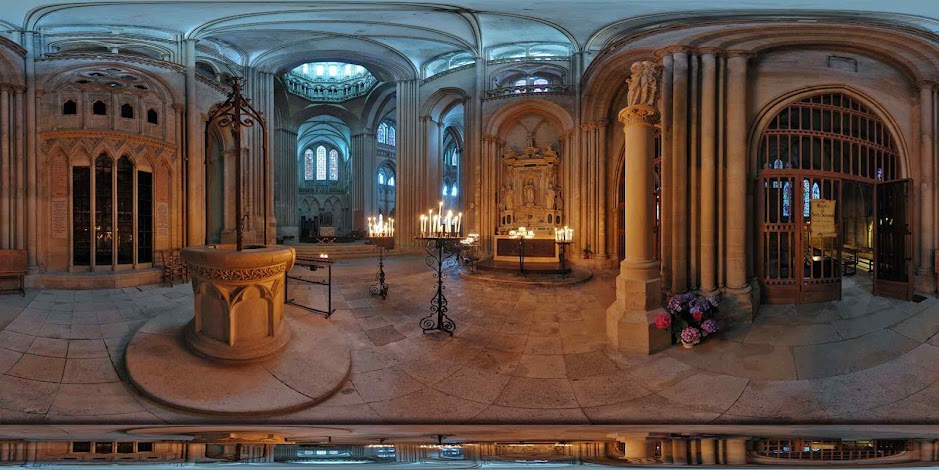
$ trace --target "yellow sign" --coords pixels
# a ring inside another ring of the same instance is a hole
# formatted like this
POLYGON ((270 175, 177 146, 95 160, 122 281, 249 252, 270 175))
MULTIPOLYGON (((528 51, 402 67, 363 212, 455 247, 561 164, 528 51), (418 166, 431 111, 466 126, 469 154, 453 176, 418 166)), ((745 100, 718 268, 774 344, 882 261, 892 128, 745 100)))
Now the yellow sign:
POLYGON ((810 205, 811 215, 811 232, 813 236, 822 237, 837 237, 835 222, 835 207, 836 201, 832 200, 817 199, 811 201, 810 205))

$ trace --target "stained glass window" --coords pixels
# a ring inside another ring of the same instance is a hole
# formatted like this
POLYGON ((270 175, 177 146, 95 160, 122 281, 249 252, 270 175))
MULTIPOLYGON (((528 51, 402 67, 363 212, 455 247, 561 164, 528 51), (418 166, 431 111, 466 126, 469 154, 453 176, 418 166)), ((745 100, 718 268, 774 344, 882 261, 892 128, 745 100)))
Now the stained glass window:
POLYGON ((338 167, 338 163, 339 159, 337 150, 333 149, 329 153, 329 180, 333 181, 337 181, 339 172, 338 167))
POLYGON ((442 191, 442 195, 445 196, 448 194, 448 185, 446 184, 444 184, 442 191))
POLYGON ((396 177, 392 176, 388 178, 388 186, 395 186, 395 178, 396 177))
POLYGON ((316 152, 316 180, 321 181, 326 180, 327 172, 326 161, 326 150, 324 146, 318 146, 316 152))
POLYGON ((789 217, 791 212, 791 186, 788 181, 783 184, 782 205, 782 211, 783 217, 789 217))
POLYGON ((451 193, 450 195, 454 197, 458 195, 458 190, 456 185, 454 184, 451 189, 451 193))
POLYGON ((387 143, 386 138, 388 126, 384 123, 381 123, 378 128, 377 135, 377 141, 380 143, 387 143))
POLYGON ((378 174, 378 184, 383 185, 385 184, 385 177, 384 172, 380 171, 378 174))
POLYGON ((803 189, 803 217, 809 217, 810 213, 810 195, 809 180, 804 178, 802 183, 803 189))
POLYGON ((311 149, 307 149, 304 154, 304 178, 306 181, 310 181, 314 179, 314 172, 315 166, 314 153, 311 149))
POLYGON ((388 127, 387 144, 392 146, 395 145, 396 139, 396 135, 394 126, 389 125, 388 127))

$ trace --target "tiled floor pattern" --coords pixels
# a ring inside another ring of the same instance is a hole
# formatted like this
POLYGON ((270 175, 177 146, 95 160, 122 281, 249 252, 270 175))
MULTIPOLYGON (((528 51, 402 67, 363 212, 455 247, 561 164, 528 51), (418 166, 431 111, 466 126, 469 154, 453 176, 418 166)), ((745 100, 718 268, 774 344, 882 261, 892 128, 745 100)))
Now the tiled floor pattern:
MULTIPOLYGON (((455 336, 422 333, 417 321, 429 312, 435 281, 420 257, 395 257, 385 261, 391 292, 386 300, 367 294, 375 269, 374 260, 341 260, 334 267, 336 314, 331 318, 353 347, 353 375, 340 392, 318 406, 287 415, 247 419, 255 422, 340 423, 643 423, 862 422, 939 422, 939 302, 932 298, 916 304, 874 297, 864 276, 845 279, 845 301, 814 305, 764 306, 754 324, 734 328, 690 350, 677 347, 651 357, 630 357, 608 352, 605 347, 605 310, 614 298, 614 272, 599 272, 585 284, 558 288, 497 286, 464 281, 453 275, 447 281, 450 314, 458 326, 455 336)), ((123 348, 144 321, 171 309, 193 310, 189 284, 171 288, 162 286, 92 291, 32 290, 26 297, 2 296, 0 304, 0 422, 94 423, 201 423, 236 420, 177 412, 143 399, 123 381, 123 348)), ((324 306, 324 287, 292 284, 290 296, 324 306)), ((297 270, 293 274, 319 275, 297 270)))

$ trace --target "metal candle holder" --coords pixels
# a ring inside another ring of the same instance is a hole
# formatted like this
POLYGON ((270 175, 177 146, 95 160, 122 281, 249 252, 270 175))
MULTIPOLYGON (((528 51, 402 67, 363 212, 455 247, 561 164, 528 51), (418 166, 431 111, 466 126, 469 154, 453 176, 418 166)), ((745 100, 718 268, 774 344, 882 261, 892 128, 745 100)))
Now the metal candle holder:
POLYGON ((560 267, 561 271, 561 275, 562 279, 567 278, 570 274, 571 270, 566 267, 566 263, 565 252, 567 247, 573 243, 570 241, 557 241, 555 242, 558 246, 560 267))
POLYGON ((379 270, 376 276, 378 282, 370 286, 369 290, 372 295, 378 295, 385 299, 389 290, 389 286, 385 281, 386 276, 383 267, 384 250, 388 249, 392 249, 394 244, 394 239, 391 237, 370 237, 371 243, 378 249, 379 270))
POLYGON ((437 330, 445 332, 452 335, 457 325, 445 314, 448 310, 447 300, 444 294, 444 285, 445 269, 451 267, 455 264, 456 249, 453 244, 459 240, 452 237, 416 237, 425 242, 425 250, 427 254, 425 261, 434 271, 434 275, 437 280, 437 291, 431 302, 431 314, 421 319, 420 325, 424 333, 437 330))

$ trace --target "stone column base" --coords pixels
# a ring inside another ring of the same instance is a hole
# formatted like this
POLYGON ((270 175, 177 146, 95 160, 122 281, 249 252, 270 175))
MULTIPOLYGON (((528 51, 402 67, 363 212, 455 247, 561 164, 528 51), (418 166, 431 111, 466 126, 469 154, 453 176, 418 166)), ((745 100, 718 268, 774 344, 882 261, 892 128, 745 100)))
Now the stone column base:
POLYGON ((670 347, 671 339, 669 332, 655 327, 654 319, 665 311, 660 305, 661 279, 643 280, 624 279, 621 274, 617 279, 617 299, 607 310, 607 339, 610 347, 619 352, 632 355, 650 355, 670 347))
POLYGON ((760 305, 760 287, 757 280, 752 280, 749 284, 743 288, 737 289, 725 287, 719 307, 719 316, 723 321, 731 323, 751 323, 756 316, 760 305))
POLYGON ((937 290, 937 274, 928 269, 923 271, 917 271, 914 275, 914 289, 916 292, 931 293, 935 293, 937 290))
POLYGON ((276 236, 278 239, 282 239, 285 237, 294 237, 288 240, 284 240, 285 244, 295 243, 299 242, 299 227, 295 226, 278 226, 276 229, 276 236))

